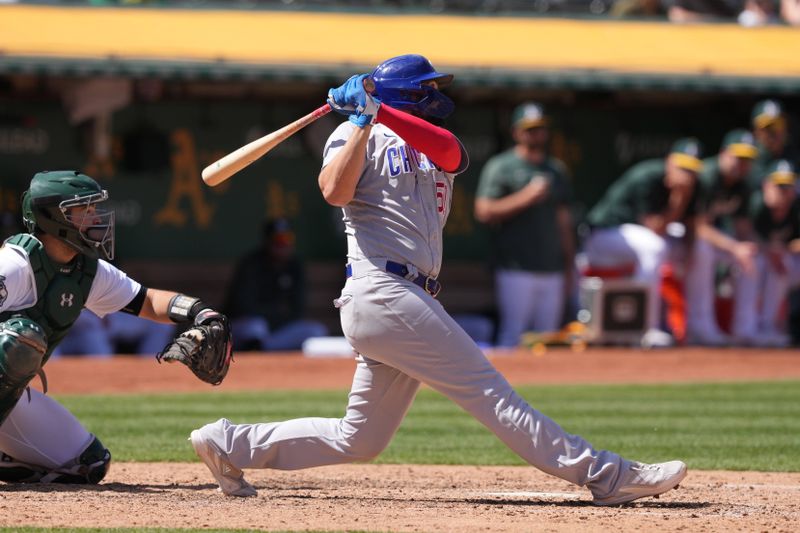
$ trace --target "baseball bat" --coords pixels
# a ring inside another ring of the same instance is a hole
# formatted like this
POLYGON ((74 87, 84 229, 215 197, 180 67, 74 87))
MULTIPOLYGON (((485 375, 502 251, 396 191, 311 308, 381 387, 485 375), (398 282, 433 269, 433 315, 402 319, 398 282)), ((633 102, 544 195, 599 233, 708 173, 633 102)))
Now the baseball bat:
MULTIPOLYGON (((226 155, 203 169, 202 178, 206 184, 213 187, 225 181, 266 154, 293 134, 330 112, 332 108, 326 103, 310 113, 281 128, 251 142, 226 155)), ((373 80, 368 77, 363 80, 364 89, 371 94, 375 88, 373 80)))
POLYGON ((296 132, 330 112, 332 108, 326 103, 310 113, 277 130, 272 132, 249 143, 224 156, 202 170, 202 179, 209 187, 218 185, 263 156, 296 132))

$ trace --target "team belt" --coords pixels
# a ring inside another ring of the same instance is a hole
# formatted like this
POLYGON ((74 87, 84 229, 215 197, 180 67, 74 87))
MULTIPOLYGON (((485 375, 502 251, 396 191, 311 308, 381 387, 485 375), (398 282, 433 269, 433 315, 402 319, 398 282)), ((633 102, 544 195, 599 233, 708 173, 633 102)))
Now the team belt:
MULTIPOLYGON (((392 261, 386 260, 385 271, 411 281, 420 287, 435 298, 439 293, 441 289, 441 283, 435 278, 419 274, 412 278, 410 276, 410 270, 406 265, 392 261)), ((353 268, 351 264, 346 264, 346 277, 349 278, 353 276, 353 268)))

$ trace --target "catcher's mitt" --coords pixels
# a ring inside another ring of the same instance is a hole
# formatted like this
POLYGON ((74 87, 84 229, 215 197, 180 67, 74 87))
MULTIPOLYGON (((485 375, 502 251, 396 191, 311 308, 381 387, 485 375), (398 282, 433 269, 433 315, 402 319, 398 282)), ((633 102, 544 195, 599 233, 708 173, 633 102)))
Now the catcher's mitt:
POLYGON ((218 386, 223 380, 227 373, 232 359, 232 340, 227 317, 209 308, 200 312, 196 317, 192 326, 169 343, 156 357, 159 363, 163 360, 170 362, 179 361, 184 364, 201 380, 218 386))

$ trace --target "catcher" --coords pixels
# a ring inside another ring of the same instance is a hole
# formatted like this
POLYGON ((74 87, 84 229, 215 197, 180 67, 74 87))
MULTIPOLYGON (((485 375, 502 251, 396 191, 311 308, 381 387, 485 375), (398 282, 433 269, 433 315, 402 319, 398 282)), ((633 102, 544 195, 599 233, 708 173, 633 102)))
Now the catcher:
POLYGON ((114 254, 114 213, 97 207, 109 196, 92 178, 76 171, 37 172, 22 198, 23 219, 29 233, 15 235, 6 240, 0 250, 0 481, 98 484, 108 472, 111 455, 97 437, 87 431, 73 415, 53 399, 28 386, 38 373, 46 394, 47 386, 42 368, 57 345, 66 334, 84 307, 101 317, 119 310, 155 321, 182 323, 189 327, 157 356, 158 360, 182 361, 202 380, 217 385, 225 378, 231 359, 231 340, 227 319, 198 299, 172 292, 146 288, 109 263, 114 254))

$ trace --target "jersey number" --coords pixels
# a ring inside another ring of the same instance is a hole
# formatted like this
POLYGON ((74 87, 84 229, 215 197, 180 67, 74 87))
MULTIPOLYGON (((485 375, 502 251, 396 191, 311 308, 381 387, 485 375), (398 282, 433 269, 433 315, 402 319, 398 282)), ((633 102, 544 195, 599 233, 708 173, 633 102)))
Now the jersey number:
POLYGON ((436 191, 437 205, 437 209, 439 213, 444 213, 447 199, 446 197, 447 191, 445 182, 436 182, 436 191))

